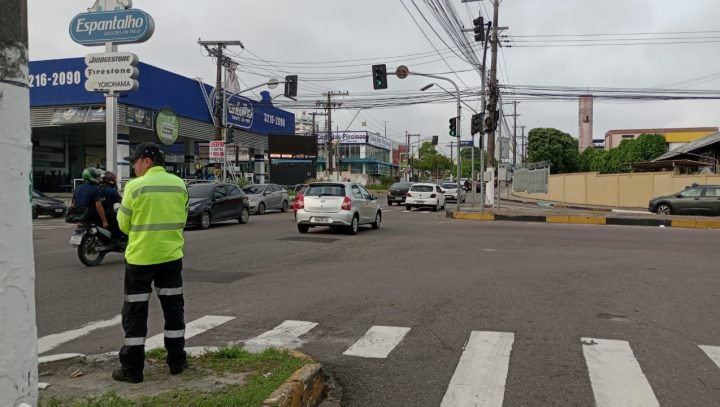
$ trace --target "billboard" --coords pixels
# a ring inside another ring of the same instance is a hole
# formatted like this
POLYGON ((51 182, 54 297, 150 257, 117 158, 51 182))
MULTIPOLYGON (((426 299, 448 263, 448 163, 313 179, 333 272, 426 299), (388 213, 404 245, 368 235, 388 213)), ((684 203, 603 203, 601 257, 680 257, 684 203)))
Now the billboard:
POLYGON ((271 159, 313 159, 317 158, 318 150, 318 143, 317 136, 282 135, 271 135, 268 139, 268 148, 271 159))

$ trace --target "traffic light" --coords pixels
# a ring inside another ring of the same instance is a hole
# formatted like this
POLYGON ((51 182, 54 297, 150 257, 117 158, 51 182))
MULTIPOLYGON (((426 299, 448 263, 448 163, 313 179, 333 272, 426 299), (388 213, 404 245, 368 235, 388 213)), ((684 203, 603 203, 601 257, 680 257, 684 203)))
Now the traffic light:
POLYGON ((474 31, 475 37, 474 35, 475 40, 479 42, 483 42, 485 39, 485 34, 484 19, 481 14, 479 17, 473 20, 474 27, 474 31))
POLYGON ((438 145, 439 136, 432 136, 432 145, 434 146, 438 145))
POLYGON ((289 75, 285 77, 285 85, 284 96, 289 98, 293 98, 297 96, 298 82, 298 75, 289 75))
POLYGON ((483 131, 482 114, 478 113, 471 116, 471 135, 482 133, 483 131))
POLYGON ((380 89, 387 89, 388 86, 387 81, 387 73, 385 64, 372 65, 373 83, 373 87, 375 90, 380 89))
POLYGON ((454 117, 449 120, 449 136, 452 137, 457 137, 457 117, 454 117))
POLYGON ((490 111, 484 122, 485 126, 485 133, 491 133, 496 130, 497 126, 497 124, 499 121, 500 116, 499 111, 490 111))

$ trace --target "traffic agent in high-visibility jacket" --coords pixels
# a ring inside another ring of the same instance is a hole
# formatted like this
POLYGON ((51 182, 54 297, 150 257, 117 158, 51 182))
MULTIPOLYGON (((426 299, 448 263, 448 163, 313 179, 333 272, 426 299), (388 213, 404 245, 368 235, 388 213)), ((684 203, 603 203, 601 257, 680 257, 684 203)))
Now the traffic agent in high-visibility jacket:
POLYGON ((183 232, 187 218, 188 195, 186 185, 182 179, 168 172, 162 166, 156 166, 149 169, 144 175, 129 182, 125 187, 121 206, 118 213, 119 228, 130 237, 125 253, 127 263, 135 265, 148 265, 169 262, 182 258, 184 241, 183 232))

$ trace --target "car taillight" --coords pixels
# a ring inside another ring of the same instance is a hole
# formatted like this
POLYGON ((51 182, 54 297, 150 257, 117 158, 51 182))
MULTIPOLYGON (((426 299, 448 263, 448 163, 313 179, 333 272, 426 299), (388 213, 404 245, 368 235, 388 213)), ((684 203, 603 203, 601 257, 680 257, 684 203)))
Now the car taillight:
POLYGON ((342 210, 352 210, 352 199, 346 196, 344 199, 342 204, 341 207, 342 210))
POLYGON ((406 196, 408 197, 412 197, 412 195, 409 191, 406 196))
POLYGON ((436 194, 435 193, 431 194, 430 198, 431 197, 432 198, 436 198, 436 194))
POLYGON ((302 195, 298 195, 300 196, 297 196, 294 202, 294 205, 295 209, 303 209, 304 207, 304 196, 302 195))

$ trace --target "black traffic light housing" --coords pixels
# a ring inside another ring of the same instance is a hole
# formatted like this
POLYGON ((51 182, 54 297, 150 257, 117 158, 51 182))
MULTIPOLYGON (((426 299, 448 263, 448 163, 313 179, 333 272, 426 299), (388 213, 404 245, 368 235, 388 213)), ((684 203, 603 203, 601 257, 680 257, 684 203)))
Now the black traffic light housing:
POLYGON ((482 113, 478 113, 471 116, 471 135, 475 135, 483 132, 482 113))
POLYGON ((432 136, 432 145, 434 146, 438 145, 439 137, 440 136, 432 136))
POLYGON ((294 98, 297 96, 298 82, 298 75, 289 75, 285 77, 285 85, 284 96, 290 98, 294 98))
POLYGON ((382 89, 387 89, 388 86, 387 81, 387 70, 385 64, 378 64, 372 66, 373 83, 373 87, 375 90, 382 89))
POLYGON ((475 34, 474 39, 479 42, 483 42, 485 39, 485 34, 484 19, 481 14, 479 17, 473 20, 474 30, 473 28, 474 34, 475 34))
POLYGON ((449 119, 449 136, 452 137, 457 137, 457 117, 452 117, 454 118, 449 119))
POLYGON ((490 111, 484 122, 485 126, 485 132, 487 133, 491 133, 496 130, 498 122, 499 122, 500 115, 499 111, 490 111))

